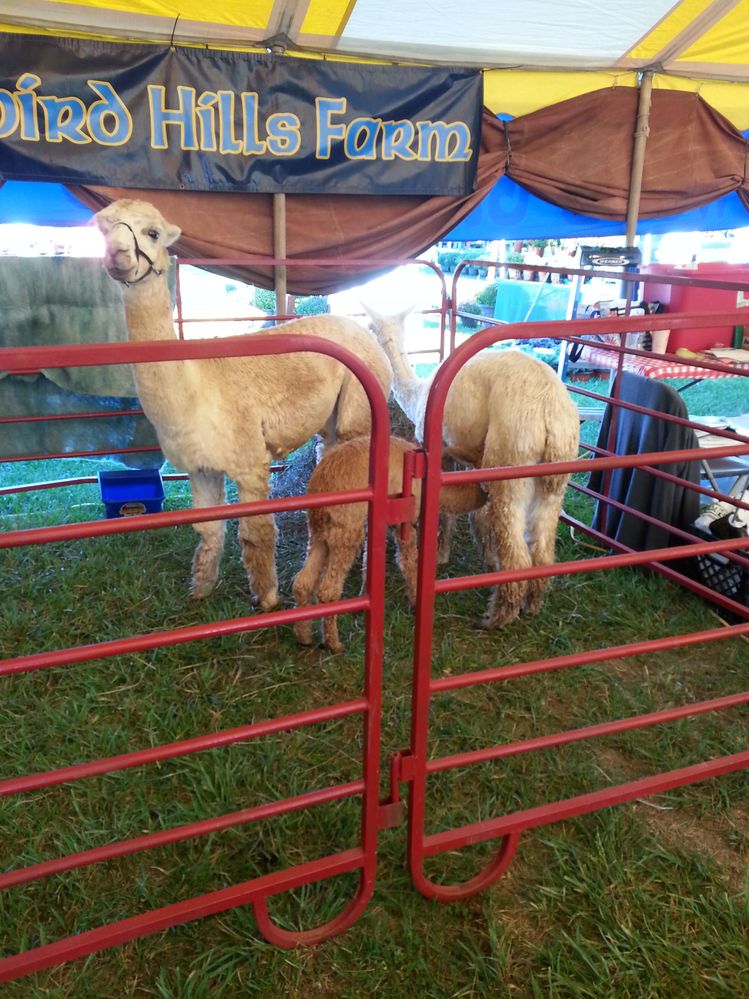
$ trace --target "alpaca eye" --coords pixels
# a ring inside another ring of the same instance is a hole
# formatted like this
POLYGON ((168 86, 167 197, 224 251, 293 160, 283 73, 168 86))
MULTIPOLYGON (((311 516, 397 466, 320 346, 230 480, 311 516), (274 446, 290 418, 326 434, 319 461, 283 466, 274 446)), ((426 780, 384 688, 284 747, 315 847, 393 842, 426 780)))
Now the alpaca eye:
POLYGON ((147 234, 151 239, 155 241, 158 239, 159 235, 159 231, 154 229, 150 229, 147 234))

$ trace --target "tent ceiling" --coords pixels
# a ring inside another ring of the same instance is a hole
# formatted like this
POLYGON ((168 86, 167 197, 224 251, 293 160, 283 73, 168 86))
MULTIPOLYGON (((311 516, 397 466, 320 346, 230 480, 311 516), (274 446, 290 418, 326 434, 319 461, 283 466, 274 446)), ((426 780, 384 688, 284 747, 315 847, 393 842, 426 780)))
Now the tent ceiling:
MULTIPOLYGON (((654 70, 653 89, 695 91, 739 131, 749 130, 749 0, 473 0, 468 4, 463 0, 74 0, 1 0, 0 31, 75 36, 129 42, 170 43, 246 51, 265 51, 278 45, 288 54, 333 59, 477 66, 484 69, 484 104, 496 114, 518 117, 594 90, 638 86, 638 70, 654 70)), ((506 218, 513 183, 506 177, 497 189, 487 226, 498 213, 506 218)), ((697 211, 719 211, 731 199, 730 225, 742 216, 743 206, 735 193, 697 211)), ((506 224, 525 233, 528 213, 516 205, 506 224)), ((7 188, 4 199, 16 213, 20 195, 7 188)), ((569 212, 550 206, 565 216, 558 221, 562 229, 570 226, 569 212)), ((697 227, 715 227, 713 213, 697 227)), ((38 206, 40 200, 32 195, 27 204, 38 206)), ((76 203, 62 207, 80 212, 76 203)), ((539 202, 524 190, 521 196, 539 202)), ((597 221, 598 226, 622 225, 597 221)))
POLYGON ((248 48, 265 47, 280 39, 290 51, 389 60, 472 65, 488 68, 631 71, 649 67, 668 74, 718 80, 749 81, 749 0, 535 0, 397 0, 221 0, 4 0, 0 20, 4 29, 73 34, 124 40, 144 40, 248 48))

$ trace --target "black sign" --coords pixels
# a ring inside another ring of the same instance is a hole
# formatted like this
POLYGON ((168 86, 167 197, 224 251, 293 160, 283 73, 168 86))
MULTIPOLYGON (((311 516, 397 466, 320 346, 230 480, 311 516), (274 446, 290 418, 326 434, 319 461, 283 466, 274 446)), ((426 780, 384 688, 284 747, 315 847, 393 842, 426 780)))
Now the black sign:
POLYGON ((581 249, 581 267, 608 267, 612 266, 621 267, 628 266, 639 267, 641 263, 641 251, 635 247, 616 248, 591 246, 583 245, 581 249))
POLYGON ((119 44, 12 34, 0 36, 0 178, 140 188, 297 193, 463 195, 473 190, 480 134, 482 85, 481 72, 459 68, 392 67, 198 49, 119 44))

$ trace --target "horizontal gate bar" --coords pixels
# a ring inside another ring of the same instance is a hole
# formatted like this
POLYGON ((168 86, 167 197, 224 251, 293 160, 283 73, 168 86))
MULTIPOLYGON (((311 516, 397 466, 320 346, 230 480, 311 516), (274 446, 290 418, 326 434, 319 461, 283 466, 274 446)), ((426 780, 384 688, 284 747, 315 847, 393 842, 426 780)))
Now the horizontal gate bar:
POLYGON ((694 645, 749 634, 749 622, 697 632, 648 640, 622 645, 602 648, 507 666, 497 667, 465 674, 453 675, 432 679, 429 690, 436 693, 472 686, 487 682, 509 680, 520 677, 560 669, 638 655, 694 645))
POLYGON ((160 449, 158 445, 145 445, 136 447, 110 447, 105 449, 69 452, 47 452, 35 454, 1 456, 0 461, 4 463, 13 463, 33 461, 45 461, 51 459, 106 457, 110 455, 140 454, 146 452, 158 452, 160 449))
POLYGON ((602 556, 570 562, 536 566, 527 569, 507 570, 457 577, 443 578, 435 581, 435 593, 440 594, 493 585, 513 580, 525 580, 576 574, 652 563, 656 561, 682 560, 686 555, 708 554, 737 549, 749 549, 749 537, 739 537, 711 542, 689 544, 688 550, 681 546, 630 552, 620 555, 602 556))
POLYGON ((149 849, 174 843, 244 825, 264 819, 361 794, 365 787, 364 781, 361 780, 301 794, 293 797, 219 816, 113 843, 42 862, 0 874, 0 890, 89 865, 118 858, 149 849))
MULTIPOLYGON (((462 471, 444 473, 441 478, 442 484, 455 484, 537 477, 552 475, 604 470, 618 468, 629 468, 650 465, 668 464, 684 461, 705 459, 706 450, 696 447, 675 450, 606 456, 598 458, 581 458, 530 465, 507 465, 494 468, 483 467, 462 471)), ((727 445, 713 448, 709 450, 710 458, 731 457, 749 454, 749 445, 743 437, 738 445, 727 445)))
MULTIPOLYGON (((15 416, 8 416, 0 417, 0 425, 6 424, 27 423, 50 421, 62 421, 76 419, 97 419, 119 417, 139 416, 144 414, 142 409, 126 409, 124 410, 107 410, 54 414, 15 416)), ((0 462, 8 459, 0 458, 0 462)))
MULTIPOLYGON (((657 526, 666 530, 676 538, 679 538, 691 544, 700 541, 699 536, 650 515, 641 510, 637 510, 620 501, 616 500, 586 486, 576 483, 570 483, 570 487, 575 489, 579 492, 596 500, 604 502, 610 506, 634 517, 643 522, 657 526)), ((737 553, 725 549, 722 554, 734 561, 749 568, 749 562, 737 553)), ((703 490, 721 501, 731 501, 731 497, 724 493, 719 493, 713 490, 703 490)), ((739 500, 735 506, 749 509, 749 504, 739 500)), ((672 477, 675 484, 680 484, 681 480, 676 477, 672 477)))
MULTIPOLYGON (((0 496, 39 490, 44 490, 88 484, 97 484, 99 480, 97 476, 83 476, 73 478, 54 480, 3 487, 0 487, 0 496)), ((163 481, 185 481, 190 477, 185 473, 168 473, 161 476, 163 481)), ((270 470, 273 471, 273 465, 270 470)))
MULTIPOLYGON (((714 489, 688 480, 681 476, 675 475, 647 465, 639 466, 639 470, 702 496, 723 500, 732 498, 714 489)), ((609 497, 592 490, 580 483, 571 481, 570 487, 596 498, 600 496, 602 500, 611 505, 615 505, 616 501, 609 497)), ((590 445, 590 450, 597 454, 604 455, 613 453, 594 445, 590 445)), ((640 517, 644 516, 642 512, 633 508, 626 508, 629 513, 640 517)), ((736 498, 735 502, 737 506, 749 508, 749 504, 744 503, 740 498, 736 498)), ((671 530, 672 525, 668 525, 671 530)))
POLYGON ((304 495, 173 511, 138 515, 128 517, 36 528, 0 533, 0 548, 6 548, 112 535, 150 529, 218 520, 230 520, 245 516, 260 515, 271 513, 295 511, 320 507, 367 501, 372 500, 373 492, 370 487, 344 493, 321 493, 311 496, 304 495))
MULTIPOLYGON (((659 561, 652 561, 647 567, 676 585, 689 590, 709 602, 725 608, 741 620, 749 620, 749 607, 723 594, 659 561)), ((632 548, 578 520, 562 512, 561 518, 564 522, 586 534, 601 546, 615 549, 621 552, 633 552, 632 548)), ((740 565, 744 565, 748 561, 731 549, 723 549, 723 554, 727 559, 740 565)), ((692 549, 685 546, 685 557, 692 549)))
POLYGON ((705 701, 630 717, 537 737, 433 759, 427 761, 427 773, 441 772, 458 767, 500 759, 538 750, 543 750, 597 737, 646 727, 710 712, 722 710, 749 703, 749 691, 705 701))
POLYGON ((749 749, 736 754, 722 757, 555 802, 424 837, 424 856, 431 856, 450 850, 574 817, 642 797, 663 792, 749 767, 749 749))
POLYGON ((150 748, 39 773, 10 779, 0 782, 0 797, 4 797, 136 767, 163 760, 183 756, 310 725, 351 716, 368 711, 368 703, 365 698, 305 711, 284 717, 250 724, 233 729, 157 746, 150 748))
POLYGON ((198 640, 243 633, 264 628, 337 614, 369 610, 372 601, 366 596, 328 603, 261 613, 254 615, 137 636, 8 659, 0 660, 0 676, 15 675, 30 671, 83 662, 198 640))

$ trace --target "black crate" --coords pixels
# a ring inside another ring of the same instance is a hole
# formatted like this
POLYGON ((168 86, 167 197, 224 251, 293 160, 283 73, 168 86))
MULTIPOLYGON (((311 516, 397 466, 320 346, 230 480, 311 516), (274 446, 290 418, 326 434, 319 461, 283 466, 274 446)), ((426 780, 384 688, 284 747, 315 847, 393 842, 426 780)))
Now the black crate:
MULTIPOLYGON (((720 553, 711 553, 695 556, 697 577, 700 582, 714 591, 739 603, 749 607, 749 571, 720 553)), ((713 535, 693 526, 692 533, 706 541, 713 541, 717 540, 713 535)), ((749 560, 749 550, 744 550, 743 555, 749 560)))

